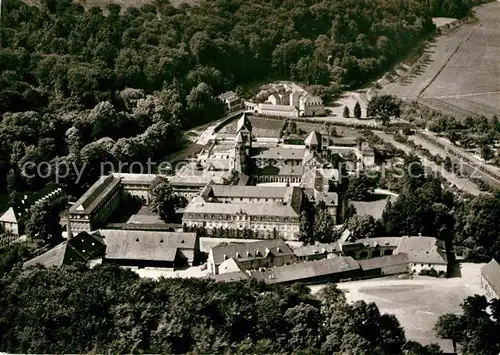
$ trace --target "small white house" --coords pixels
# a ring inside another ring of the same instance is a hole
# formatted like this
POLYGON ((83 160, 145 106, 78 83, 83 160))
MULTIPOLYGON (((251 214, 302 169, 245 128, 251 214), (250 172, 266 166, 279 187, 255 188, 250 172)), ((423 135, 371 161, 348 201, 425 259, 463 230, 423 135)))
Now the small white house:
POLYGON ((13 208, 11 206, 7 211, 0 216, 0 224, 4 230, 12 233, 16 235, 19 235, 19 227, 17 218, 13 208))

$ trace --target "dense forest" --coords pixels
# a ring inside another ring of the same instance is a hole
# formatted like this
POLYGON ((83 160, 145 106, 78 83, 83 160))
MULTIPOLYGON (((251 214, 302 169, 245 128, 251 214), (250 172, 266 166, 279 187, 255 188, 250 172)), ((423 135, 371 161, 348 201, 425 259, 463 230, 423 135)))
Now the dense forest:
POLYGON ((362 301, 347 305, 344 294, 333 284, 327 285, 318 298, 309 294, 309 288, 299 284, 291 286, 271 286, 252 281, 227 284, 204 280, 187 279, 162 279, 157 282, 140 278, 132 271, 113 266, 99 266, 91 271, 81 265, 58 269, 32 268, 12 271, 0 279, 0 351, 15 353, 154 353, 207 353, 266 354, 286 353, 413 354, 439 354, 435 346, 424 347, 412 342, 406 342, 404 332, 395 316, 381 313, 375 304, 362 301))
POLYGON ((98 163, 102 161, 129 161, 159 160, 178 148, 182 129, 213 120, 221 116, 223 109, 215 96, 225 90, 272 78, 289 78, 308 84, 321 85, 335 92, 364 83, 388 68, 434 30, 431 18, 435 16, 463 17, 478 0, 378 0, 374 1, 264 0, 253 1, 233 0, 202 1, 195 7, 184 5, 177 8, 162 0, 137 8, 122 9, 116 4, 86 10, 68 0, 42 0, 38 6, 28 6, 19 0, 4 0, 3 5, 0 56, 0 183, 11 195, 18 191, 35 190, 54 178, 56 163, 87 167, 83 180, 76 183, 73 174, 60 183, 74 196, 99 174, 98 163), (53 165, 31 179, 21 174, 23 163, 49 161, 53 165))

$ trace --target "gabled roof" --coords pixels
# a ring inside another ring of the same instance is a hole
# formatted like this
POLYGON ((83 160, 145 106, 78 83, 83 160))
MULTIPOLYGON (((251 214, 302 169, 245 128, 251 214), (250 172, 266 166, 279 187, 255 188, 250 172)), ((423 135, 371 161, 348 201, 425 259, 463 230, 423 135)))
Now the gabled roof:
POLYGON ((214 246, 211 250, 215 264, 220 266, 225 260, 234 259, 238 262, 264 258, 272 256, 294 255, 292 249, 281 239, 271 239, 269 240, 264 240, 256 242, 244 243, 237 243, 221 244, 214 246))
POLYGON ((242 130, 247 130, 248 132, 252 132, 252 126, 250 121, 246 112, 244 112, 240 118, 237 123, 237 132, 241 131, 242 130))
POLYGON ((435 237, 413 236, 409 237, 407 236, 403 236, 395 253, 407 253, 409 262, 413 263, 434 264, 447 264, 447 259, 446 252, 437 246, 438 241, 435 237))
POLYGON ((240 263, 236 260, 234 258, 230 258, 230 259, 223 261, 219 266, 218 270, 220 274, 228 273, 239 272, 245 271, 245 269, 241 267, 240 263))
POLYGON ((500 297, 500 263, 493 258, 492 260, 481 268, 481 274, 483 277, 489 284, 498 297, 500 297))
POLYGON ((359 270, 360 268, 359 264, 351 257, 335 257, 337 258, 325 259, 272 268, 265 271, 251 271, 252 276, 257 279, 265 281, 267 283, 279 283, 301 281, 306 281, 313 278, 332 275, 344 272, 359 270))
POLYGON ((237 136, 236 134, 235 142, 238 143, 244 143, 245 141, 244 139, 241 131, 238 131, 237 136))
POLYGON ((56 198, 61 195, 62 189, 58 187, 55 183, 52 182, 45 185, 45 187, 38 191, 33 193, 28 193, 23 196, 20 201, 16 201, 16 203, 13 207, 16 216, 23 216, 29 212, 31 207, 36 203, 43 200, 44 201, 52 202, 56 198))
POLYGON ((275 199, 284 198, 287 191, 287 187, 261 186, 248 186, 226 185, 220 185, 212 184, 211 186, 213 197, 224 197, 247 198, 273 198, 275 199))
POLYGON ((285 105, 275 105, 271 104, 259 103, 258 105, 261 110, 273 111, 292 112, 296 112, 297 110, 297 108, 293 106, 285 105))
POLYGON ((306 148, 294 148, 274 147, 269 148, 260 149, 253 149, 251 159, 262 159, 285 160, 298 160, 302 161, 306 152, 306 148))
POLYGON ((231 91, 227 91, 219 95, 218 98, 222 100, 231 99, 237 97, 237 94, 235 92, 231 91))
POLYGON ((294 249, 295 255, 299 257, 310 256, 325 254, 337 253, 340 252, 340 248, 338 242, 334 242, 332 243, 318 243, 318 244, 302 246, 294 249))
POLYGON ((310 133, 306 138, 304 142, 306 146, 315 146, 319 145, 320 138, 318 133, 314 130, 310 132, 310 133))
POLYGON ((15 213, 13 207, 9 207, 9 209, 4 213, 0 216, 0 222, 11 223, 17 223, 17 218, 15 213))
POLYGON ((98 204, 120 183, 121 179, 109 174, 108 176, 101 176, 69 209, 70 214, 76 213, 77 214, 87 214, 91 213, 98 204))
POLYGON ((103 256, 105 248, 104 244, 98 236, 84 232, 81 233, 67 241, 65 241, 44 253, 24 263, 23 267, 26 267, 40 264, 46 267, 69 265, 78 262, 84 262, 93 258, 103 256))
POLYGON ((157 261, 174 261, 178 249, 195 249, 196 245, 196 233, 184 233, 157 231, 117 230, 102 229, 97 232, 103 237, 103 240, 106 245, 106 259, 144 260, 157 261))
POLYGON ((402 265, 408 265, 408 256, 405 252, 400 254, 385 256, 377 257, 368 259, 358 260, 358 262, 362 270, 371 270, 386 267, 402 265))

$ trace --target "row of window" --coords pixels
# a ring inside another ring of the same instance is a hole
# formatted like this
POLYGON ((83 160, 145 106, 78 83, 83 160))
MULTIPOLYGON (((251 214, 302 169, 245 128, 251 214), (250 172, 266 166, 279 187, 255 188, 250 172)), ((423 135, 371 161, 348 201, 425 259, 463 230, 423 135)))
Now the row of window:
POLYGON ((192 213, 188 213, 184 216, 190 219, 220 220, 227 220, 232 221, 230 220, 243 221, 257 221, 280 222, 284 222, 299 223, 299 218, 289 217, 267 216, 243 216, 239 215, 235 216, 234 215, 218 214, 210 214, 192 213))

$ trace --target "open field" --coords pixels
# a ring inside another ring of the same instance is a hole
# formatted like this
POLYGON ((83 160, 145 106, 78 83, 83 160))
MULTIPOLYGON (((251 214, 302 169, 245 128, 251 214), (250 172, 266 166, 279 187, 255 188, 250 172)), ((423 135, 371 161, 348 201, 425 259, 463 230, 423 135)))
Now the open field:
MULTIPOLYGON (((252 131, 253 135, 257 137, 274 138, 279 138, 284 125, 285 125, 286 121, 285 119, 277 118, 267 118, 255 116, 250 116, 249 118, 252 125, 252 131)), ((232 121, 221 129, 219 132, 227 134, 236 134, 237 125, 238 117, 232 121)))
POLYGON ((445 35, 440 36, 425 52, 431 57, 425 68, 421 72, 410 77, 408 81, 403 82, 399 81, 389 84, 382 89, 383 93, 396 95, 406 99, 419 99, 425 105, 455 116, 462 117, 473 115, 481 115, 490 116, 500 113, 500 60, 500 2, 494 2, 476 8, 477 22, 465 25, 445 35))
POLYGON ((366 118, 366 110, 369 99, 368 94, 366 89, 363 89, 355 91, 347 91, 342 93, 341 97, 336 100, 331 104, 325 106, 330 112, 330 116, 336 117, 343 118, 343 112, 345 105, 349 108, 351 116, 353 116, 354 105, 355 106, 357 102, 360 104, 362 114, 362 118, 366 118))
MULTIPOLYGON (((470 272, 463 272, 463 278, 442 279, 426 277, 417 277, 413 279, 380 279, 339 283, 338 287, 346 292, 346 297, 349 302, 362 301, 376 303, 381 312, 394 314, 404 328, 407 339, 436 338, 432 329, 440 315, 447 313, 457 313, 461 311, 460 305, 465 298, 476 293, 482 294, 482 290, 479 285, 479 268, 473 263, 470 272)), ((310 286, 312 293, 316 293, 321 289, 322 285, 310 286)), ((468 265, 463 264, 464 268, 468 269, 468 265)))

